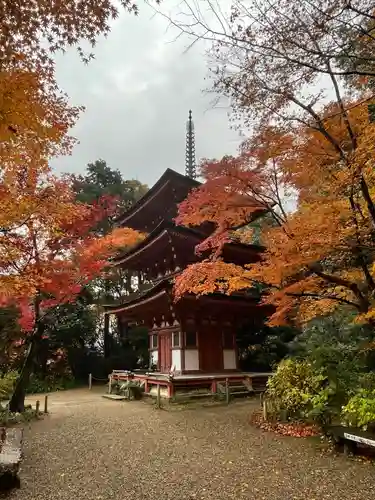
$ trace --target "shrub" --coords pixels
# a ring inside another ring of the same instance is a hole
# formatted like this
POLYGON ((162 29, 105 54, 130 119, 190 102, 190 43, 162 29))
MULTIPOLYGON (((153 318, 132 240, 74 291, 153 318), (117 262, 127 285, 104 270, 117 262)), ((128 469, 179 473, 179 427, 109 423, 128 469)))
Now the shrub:
POLYGON ((364 430, 375 430, 375 389, 361 389, 354 395, 342 409, 342 416, 343 422, 350 426, 362 428, 364 430))
POLYGON ((320 370, 314 371, 312 365, 307 361, 300 361, 292 359, 286 359, 279 364, 276 372, 269 380, 267 386, 266 395, 271 401, 274 413, 278 416, 283 413, 289 418, 300 418, 310 414, 313 408, 313 403, 317 406, 322 402, 318 397, 324 388, 326 378, 320 370))
POLYGON ((371 350, 365 348, 374 339, 374 331, 366 325, 355 323, 355 315, 349 313, 345 310, 339 310, 332 314, 316 318, 307 324, 294 343, 295 356, 307 360, 317 369, 321 369, 335 388, 335 403, 339 411, 361 385, 361 379, 365 373, 369 371, 373 365, 371 350))
POLYGON ((30 394, 53 392, 74 388, 77 384, 74 378, 71 376, 56 377, 52 375, 49 375, 43 378, 43 379, 34 374, 33 374, 30 381, 27 391, 30 394))
POLYGON ((40 417, 41 413, 37 414, 35 409, 30 406, 25 407, 25 411, 22 413, 18 413, 10 412, 8 408, 0 406, 0 426, 12 426, 19 423, 25 422, 29 422, 40 417))
POLYGON ((14 387, 18 377, 18 372, 14 371, 9 371, 1 376, 0 381, 0 400, 6 400, 10 398, 12 394, 14 387))

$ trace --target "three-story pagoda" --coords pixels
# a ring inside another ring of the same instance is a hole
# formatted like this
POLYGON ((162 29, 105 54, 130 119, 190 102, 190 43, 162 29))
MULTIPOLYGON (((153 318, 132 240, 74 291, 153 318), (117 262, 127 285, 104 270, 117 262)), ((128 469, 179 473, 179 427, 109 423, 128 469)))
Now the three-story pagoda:
MULTIPOLYGON (((195 167, 192 151, 193 139, 191 114, 190 113, 187 134, 186 176, 168 168, 154 186, 117 221, 119 225, 147 233, 147 237, 135 247, 115 260, 114 264, 143 277, 141 288, 120 305, 106 306, 106 314, 116 314, 120 322, 147 326, 149 333, 150 360, 154 370, 147 373, 135 373, 131 376, 142 381, 146 392, 153 392, 157 385, 162 386, 164 396, 171 397, 177 391, 192 388, 204 388, 215 393, 219 384, 227 379, 233 384, 249 390, 255 374, 240 373, 236 340, 236 330, 244 323, 261 321, 269 312, 266 307, 258 305, 258 295, 242 294, 229 296, 221 294, 208 295, 197 298, 192 295, 186 295, 176 302, 173 296, 174 279, 186 266, 199 260, 194 248, 204 240, 212 229, 209 225, 196 229, 177 226, 174 222, 178 210, 178 206, 199 183, 194 179, 195 167)), ((263 248, 257 245, 246 245, 238 243, 229 243, 224 246, 222 254, 224 261, 241 265, 258 261, 263 248)), ((111 375, 113 379, 129 378, 128 374, 117 372, 111 375)), ((256 374, 257 379, 263 375, 256 374)))

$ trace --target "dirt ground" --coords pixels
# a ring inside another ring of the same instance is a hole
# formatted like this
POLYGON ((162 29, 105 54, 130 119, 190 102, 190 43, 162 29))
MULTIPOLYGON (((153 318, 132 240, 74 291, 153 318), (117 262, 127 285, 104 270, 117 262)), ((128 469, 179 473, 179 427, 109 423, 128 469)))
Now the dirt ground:
POLYGON ((80 389, 49 395, 50 415, 25 429, 25 457, 21 470, 21 488, 10 495, 11 500, 170 500, 195 500, 199 499, 222 500, 326 500, 369 500, 375 497, 375 466, 322 452, 316 440, 281 437, 259 431, 248 423, 250 413, 257 403, 253 401, 243 401, 226 406, 186 409, 170 411, 156 410, 152 405, 142 402, 123 402, 107 400, 101 397, 104 389, 87 390, 80 389))

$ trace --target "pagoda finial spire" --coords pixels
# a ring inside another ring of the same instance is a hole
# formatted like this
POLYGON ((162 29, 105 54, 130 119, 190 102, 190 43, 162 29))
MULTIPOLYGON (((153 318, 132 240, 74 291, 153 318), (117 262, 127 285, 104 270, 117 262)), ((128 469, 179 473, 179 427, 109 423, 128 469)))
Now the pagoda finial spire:
POLYGON ((186 144, 185 175, 190 178, 195 179, 197 174, 196 173, 196 168, 195 145, 195 137, 194 124, 192 118, 192 112, 193 111, 189 110, 189 118, 186 125, 186 144))

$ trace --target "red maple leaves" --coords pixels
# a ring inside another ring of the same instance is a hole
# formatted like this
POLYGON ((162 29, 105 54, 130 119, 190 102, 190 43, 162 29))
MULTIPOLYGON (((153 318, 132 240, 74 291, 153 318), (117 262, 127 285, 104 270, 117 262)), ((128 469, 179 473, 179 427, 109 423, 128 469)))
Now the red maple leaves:
POLYGON ((20 322, 24 331, 32 331, 37 317, 49 308, 64 303, 73 301, 87 283, 102 273, 108 264, 108 258, 119 249, 137 243, 142 236, 132 229, 116 229, 107 235, 98 238, 93 231, 99 220, 110 216, 116 205, 108 197, 92 205, 75 202, 75 195, 68 182, 40 172, 34 181, 33 190, 31 184, 26 192, 20 184, 10 189, 4 182, 2 187, 5 195, 2 200, 2 208, 10 214, 7 227, 1 234, 0 261, 0 300, 2 304, 16 304, 21 312, 20 322), (15 204, 20 204, 22 208, 17 214, 15 204))

